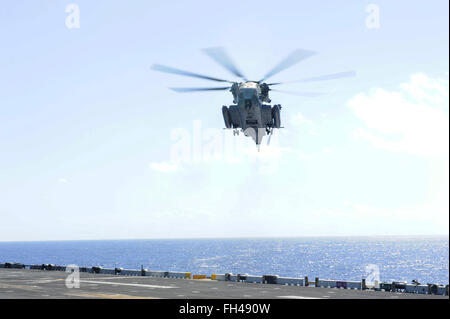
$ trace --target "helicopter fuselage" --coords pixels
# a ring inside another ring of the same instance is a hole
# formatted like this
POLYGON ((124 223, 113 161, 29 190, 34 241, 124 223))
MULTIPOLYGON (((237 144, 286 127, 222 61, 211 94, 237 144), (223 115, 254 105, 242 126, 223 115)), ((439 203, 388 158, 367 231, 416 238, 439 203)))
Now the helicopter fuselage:
POLYGON ((280 123, 279 112, 281 108, 278 104, 272 107, 267 103, 271 102, 268 96, 269 89, 266 83, 261 84, 253 81, 238 83, 233 84, 230 90, 233 95, 233 101, 234 105, 224 106, 222 109, 226 128, 234 129, 235 134, 242 130, 246 136, 251 136, 257 145, 261 144, 262 137, 267 134, 271 134, 273 128, 280 128, 280 123))

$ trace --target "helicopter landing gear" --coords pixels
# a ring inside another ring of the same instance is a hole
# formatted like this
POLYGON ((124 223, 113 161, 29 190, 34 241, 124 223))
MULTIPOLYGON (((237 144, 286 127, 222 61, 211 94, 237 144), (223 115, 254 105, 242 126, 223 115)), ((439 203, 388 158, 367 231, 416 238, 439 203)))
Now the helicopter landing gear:
POLYGON ((266 133, 268 136, 267 145, 271 144, 270 143, 271 137, 273 134, 273 127, 267 127, 266 129, 266 133))

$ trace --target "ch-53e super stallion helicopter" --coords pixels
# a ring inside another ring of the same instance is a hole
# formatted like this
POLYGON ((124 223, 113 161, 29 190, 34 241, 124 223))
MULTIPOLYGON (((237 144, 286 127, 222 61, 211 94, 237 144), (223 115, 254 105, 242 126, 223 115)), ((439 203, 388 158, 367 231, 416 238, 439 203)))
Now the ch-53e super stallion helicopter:
MULTIPOLYGON (((173 88, 170 89, 179 92, 212 91, 229 90, 233 95, 233 105, 222 107, 223 118, 227 129, 234 129, 234 135, 238 135, 240 130, 244 132, 245 136, 251 136, 259 149, 263 136, 267 134, 269 137, 268 143, 270 143, 270 137, 273 133, 274 128, 281 128, 280 112, 281 108, 280 104, 270 105, 269 91, 277 91, 287 93, 292 93, 303 96, 316 96, 322 93, 278 91, 271 88, 273 86, 283 84, 279 82, 275 83, 265 83, 267 79, 303 60, 315 54, 315 52, 298 49, 293 52, 278 64, 271 70, 259 81, 252 81, 247 79, 239 70, 232 61, 223 48, 214 48, 204 49, 205 53, 235 76, 240 78, 245 82, 236 82, 190 72, 158 64, 153 64, 152 69, 158 71, 204 79, 212 81, 229 83, 229 85, 222 87, 173 88)), ((355 76, 355 71, 349 71, 285 82, 283 83, 304 82, 313 82, 355 76)))

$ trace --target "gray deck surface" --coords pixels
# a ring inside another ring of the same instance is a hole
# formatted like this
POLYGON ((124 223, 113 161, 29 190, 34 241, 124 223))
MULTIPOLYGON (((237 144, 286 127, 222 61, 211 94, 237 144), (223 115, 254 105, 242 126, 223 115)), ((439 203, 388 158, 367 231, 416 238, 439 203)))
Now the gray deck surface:
POLYGON ((288 298, 293 299, 304 299, 319 298, 323 299, 374 298, 400 299, 407 298, 427 298, 448 299, 448 296, 440 296, 385 292, 306 287, 276 285, 268 284, 242 283, 206 280, 189 280, 131 276, 133 277, 80 273, 80 288, 67 288, 65 282, 68 273, 60 271, 23 270, 13 269, 0 269, 0 299, 19 298, 112 298, 126 299, 133 298, 150 298, 192 299, 209 298, 215 299, 222 298, 253 299, 261 298, 270 299, 288 298))

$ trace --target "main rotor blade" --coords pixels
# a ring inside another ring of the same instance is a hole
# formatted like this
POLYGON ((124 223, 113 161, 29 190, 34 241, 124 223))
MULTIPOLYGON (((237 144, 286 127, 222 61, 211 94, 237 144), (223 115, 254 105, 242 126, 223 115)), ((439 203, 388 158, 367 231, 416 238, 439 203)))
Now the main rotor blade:
POLYGON ((295 95, 299 96, 310 97, 316 97, 321 96, 326 94, 327 93, 313 92, 303 92, 289 91, 285 90, 271 89, 270 91, 278 92, 283 93, 295 95))
POLYGON ((206 88, 169 88, 172 90, 179 93, 193 92, 200 91, 212 91, 227 90, 231 88, 229 87, 210 87, 206 88))
POLYGON ((341 72, 337 73, 319 76, 315 77, 307 78, 291 81, 272 83, 267 84, 270 86, 283 84, 287 83, 312 82, 320 81, 324 81, 343 78, 350 77, 354 77, 356 76, 356 72, 352 70, 352 71, 341 72))
POLYGON ((262 78, 259 82, 261 82, 278 73, 311 56, 316 54, 316 52, 306 50, 298 49, 297 49, 288 56, 277 65, 262 78))
POLYGON ((210 57, 230 72, 236 76, 241 78, 247 81, 247 80, 240 70, 236 67, 235 63, 232 60, 227 54, 224 48, 220 47, 215 47, 217 48, 207 48, 202 50, 210 57))
POLYGON ((186 76, 199 78, 209 80, 220 82, 224 82, 233 83, 233 82, 226 80, 213 77, 207 76, 178 69, 158 64, 153 64, 152 69, 157 71, 174 74, 186 76))

